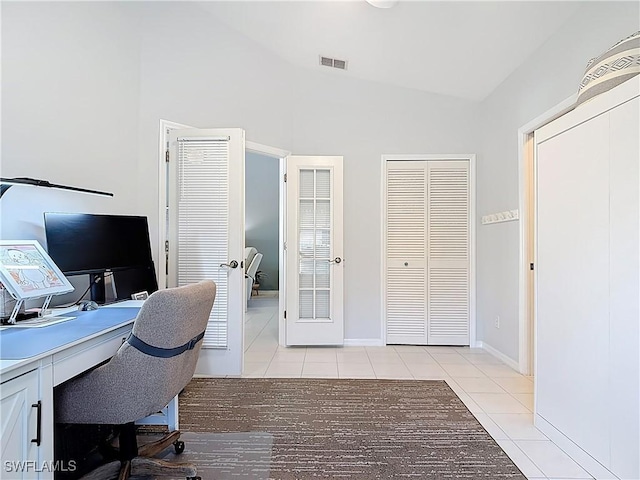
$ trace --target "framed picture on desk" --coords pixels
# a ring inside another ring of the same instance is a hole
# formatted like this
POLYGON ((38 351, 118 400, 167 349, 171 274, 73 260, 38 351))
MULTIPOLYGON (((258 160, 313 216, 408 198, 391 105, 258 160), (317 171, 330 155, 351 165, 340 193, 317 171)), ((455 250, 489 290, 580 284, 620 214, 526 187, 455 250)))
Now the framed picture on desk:
POLYGON ((18 300, 32 299, 71 292, 74 288, 39 243, 35 240, 0 240, 0 280, 11 295, 18 300))

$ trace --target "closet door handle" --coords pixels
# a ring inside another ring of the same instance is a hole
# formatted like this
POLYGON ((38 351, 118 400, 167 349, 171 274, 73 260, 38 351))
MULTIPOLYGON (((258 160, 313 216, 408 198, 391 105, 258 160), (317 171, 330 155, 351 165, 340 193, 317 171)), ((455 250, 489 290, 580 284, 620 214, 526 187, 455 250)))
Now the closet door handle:
POLYGON ((31 440, 31 443, 36 443, 37 446, 40 446, 42 437, 41 438, 42 426, 42 403, 40 400, 36 403, 32 404, 32 408, 37 408, 37 415, 36 438, 31 440))
POLYGON ((234 269, 238 267, 238 262, 234 260, 233 260, 228 263, 224 263, 220 264, 220 267, 230 267, 228 268, 234 269))
POLYGON ((329 264, 330 263, 340 264, 342 262, 342 258, 340 257, 335 257, 333 260, 329 260, 329 264))

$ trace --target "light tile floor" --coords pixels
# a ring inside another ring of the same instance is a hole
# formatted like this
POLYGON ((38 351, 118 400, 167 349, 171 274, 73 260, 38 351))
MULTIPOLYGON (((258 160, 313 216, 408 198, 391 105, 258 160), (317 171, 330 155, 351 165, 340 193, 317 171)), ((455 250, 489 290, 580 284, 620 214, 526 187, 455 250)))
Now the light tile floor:
POLYGON ((286 348, 278 346, 278 296, 261 294, 250 299, 245 326, 245 377, 296 377, 398 379, 444 379, 489 433, 529 479, 593 479, 589 473, 533 426, 533 378, 523 376, 483 350, 464 347, 399 346, 326 348, 322 347, 286 348))

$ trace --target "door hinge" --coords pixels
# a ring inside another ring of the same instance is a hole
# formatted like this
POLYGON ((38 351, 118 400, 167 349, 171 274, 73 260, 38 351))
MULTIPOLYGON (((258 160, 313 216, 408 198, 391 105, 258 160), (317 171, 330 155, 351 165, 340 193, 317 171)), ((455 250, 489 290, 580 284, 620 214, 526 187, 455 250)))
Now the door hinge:
POLYGON ((287 317, 287 312, 285 309, 284 314, 284 319, 288 318, 287 317))
POLYGON ((169 254, 169 241, 167 241, 169 240, 165 241, 165 253, 169 254))
POLYGON ((283 247, 284 250, 287 250, 287 244, 288 243, 284 242, 283 247))
POLYGON ((165 155, 165 160, 167 164, 169 161, 169 150, 166 150, 165 155))
POLYGON ((530 270, 532 270, 533 272, 534 268, 534 263, 530 263, 530 270))
POLYGON ((285 173, 284 176, 284 181, 286 184, 287 180, 287 173, 285 173))

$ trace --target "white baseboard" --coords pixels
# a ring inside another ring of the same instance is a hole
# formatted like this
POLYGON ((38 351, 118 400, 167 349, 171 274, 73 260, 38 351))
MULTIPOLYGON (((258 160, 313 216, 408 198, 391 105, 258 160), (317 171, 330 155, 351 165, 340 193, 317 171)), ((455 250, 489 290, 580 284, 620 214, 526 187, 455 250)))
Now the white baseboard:
POLYGON ((512 359, 490 345, 485 342, 479 341, 475 343, 479 346, 478 347, 483 349, 493 356, 500 360, 518 372, 520 372, 520 367, 518 362, 512 359))
POLYGON ((384 346, 382 339, 345 339, 343 344, 345 347, 362 346, 371 346, 369 347, 378 346, 384 346))

